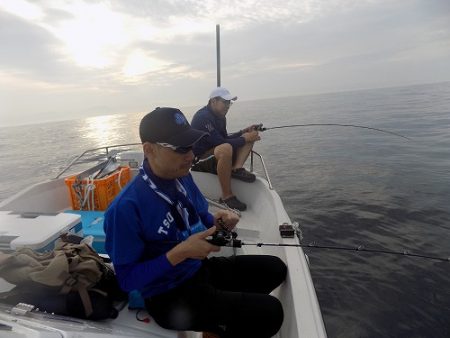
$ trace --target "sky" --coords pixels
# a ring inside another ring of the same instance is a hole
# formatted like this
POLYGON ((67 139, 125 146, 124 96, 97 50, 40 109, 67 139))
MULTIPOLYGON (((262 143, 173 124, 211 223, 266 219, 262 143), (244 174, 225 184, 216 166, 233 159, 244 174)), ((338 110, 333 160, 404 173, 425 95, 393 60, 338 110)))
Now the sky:
POLYGON ((81 118, 91 116, 151 111, 155 106, 201 106, 206 104, 209 92, 216 86, 216 23, 221 25, 221 83, 242 100, 250 100, 446 81, 450 81, 450 0, 226 0, 112 0, 108 1, 30 0, 0 0, 0 126, 4 126, 81 118))

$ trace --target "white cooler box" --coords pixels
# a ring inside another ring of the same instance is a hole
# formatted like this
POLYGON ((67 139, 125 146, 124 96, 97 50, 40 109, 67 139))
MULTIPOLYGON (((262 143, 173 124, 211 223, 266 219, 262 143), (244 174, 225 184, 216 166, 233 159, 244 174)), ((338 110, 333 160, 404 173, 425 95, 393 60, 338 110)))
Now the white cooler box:
POLYGON ((15 214, 9 211, 0 211, 0 251, 9 251, 21 248, 28 248, 40 251, 52 250, 56 239, 62 234, 68 232, 82 236, 82 229, 81 218, 79 215, 64 213, 60 213, 53 215, 19 214, 15 214))

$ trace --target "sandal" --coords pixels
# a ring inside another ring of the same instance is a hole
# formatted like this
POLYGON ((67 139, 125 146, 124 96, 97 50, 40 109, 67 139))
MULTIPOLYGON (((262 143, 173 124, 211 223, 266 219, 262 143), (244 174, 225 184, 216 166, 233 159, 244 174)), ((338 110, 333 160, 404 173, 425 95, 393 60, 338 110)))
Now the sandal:
POLYGON ((248 206, 244 203, 238 200, 236 196, 231 196, 230 198, 224 199, 220 198, 219 201, 219 203, 223 204, 232 209, 235 209, 241 211, 245 211, 247 207, 248 206))
POLYGON ((251 183, 255 181, 256 177, 255 175, 248 171, 244 168, 240 168, 232 170, 231 175, 231 177, 238 179, 245 182, 251 183))

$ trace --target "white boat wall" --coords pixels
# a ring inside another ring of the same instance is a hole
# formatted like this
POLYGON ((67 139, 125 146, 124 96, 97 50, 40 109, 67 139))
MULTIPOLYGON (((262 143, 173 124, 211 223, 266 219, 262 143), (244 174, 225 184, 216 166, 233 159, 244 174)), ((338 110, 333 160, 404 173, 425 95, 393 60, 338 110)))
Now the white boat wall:
MULTIPOLYGON (((79 215, 63 213, 73 208, 64 177, 58 177, 29 187, 0 203, 0 238, 1 250, 30 246, 38 237, 42 246, 49 248, 53 240, 68 229, 75 232, 79 230, 76 225, 82 221, 79 215), (64 226, 52 228, 48 226, 60 214, 67 215, 59 222, 64 222, 64 226)), ((161 328, 150 317, 148 323, 137 320, 136 310, 129 310, 126 303, 118 304, 119 316, 115 319, 92 321, 45 313, 23 305, 16 307, 0 303, 0 337, 201 337, 201 333, 172 331, 161 328)), ((240 248, 222 247, 219 255, 246 254, 269 254, 279 256, 288 265, 288 275, 286 281, 272 293, 280 299, 283 305, 285 317, 282 327, 276 337, 289 338, 305 338, 326 337, 324 325, 306 257, 301 247, 296 247, 244 245, 240 248)), ((238 237, 242 242, 251 244, 262 243, 299 244, 298 238, 281 238, 278 225, 292 223, 284 208, 280 197, 272 187, 263 161, 261 162, 266 178, 258 177, 254 183, 247 183, 232 179, 232 189, 248 206, 247 211, 242 212, 240 221, 237 228, 238 237)), ((131 176, 135 176, 138 171, 137 165, 142 161, 143 155, 139 149, 130 151, 131 144, 96 149, 95 151, 104 151, 106 156, 111 157, 121 165, 131 166, 131 176), (125 147, 124 152, 118 150, 125 147)), ((211 213, 221 207, 216 201, 221 196, 217 176, 208 173, 192 172, 195 181, 210 203, 211 213)), ((8 291, 12 286, 0 277, 0 292, 8 291)), ((92 152, 88 150, 74 162, 79 163, 92 152)), ((148 316, 145 311, 138 316, 148 316)), ((93 162, 90 166, 95 166, 99 162, 93 162)))

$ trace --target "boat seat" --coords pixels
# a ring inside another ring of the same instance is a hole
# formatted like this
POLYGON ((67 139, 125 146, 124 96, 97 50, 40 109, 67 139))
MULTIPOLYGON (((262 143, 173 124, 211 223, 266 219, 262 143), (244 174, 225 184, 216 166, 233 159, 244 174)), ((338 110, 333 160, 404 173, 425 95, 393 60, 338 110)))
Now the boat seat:
POLYGON ((0 211, 0 250, 5 251, 10 251, 22 248, 28 248, 40 251, 52 250, 56 239, 63 233, 70 232, 77 234, 81 234, 81 217, 78 215, 62 213, 49 214, 41 213, 18 213, 11 211, 0 211))

